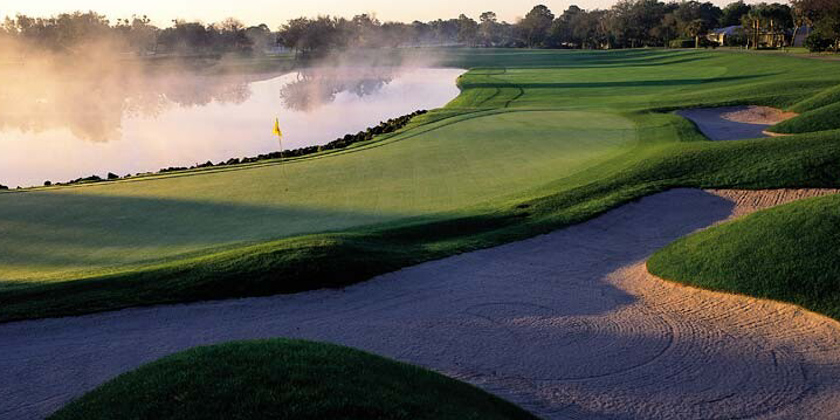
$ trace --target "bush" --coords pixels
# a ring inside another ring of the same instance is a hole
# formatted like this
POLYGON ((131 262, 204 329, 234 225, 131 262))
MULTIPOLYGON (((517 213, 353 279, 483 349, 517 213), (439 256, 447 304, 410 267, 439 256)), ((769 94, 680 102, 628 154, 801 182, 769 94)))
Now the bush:
POLYGON ((700 37, 699 40, 699 46, 703 48, 710 48, 715 49, 719 46, 720 46, 718 42, 707 39, 709 38, 704 37, 700 37))
POLYGON ((669 43, 670 48, 694 48, 695 46, 695 40, 693 39, 686 39, 682 38, 684 39, 679 39, 673 40, 669 43))
MULTIPOLYGON (((674 40, 669 43, 670 48, 695 48, 696 42, 694 38, 682 38, 680 39, 674 40)), ((706 48, 716 48, 720 45, 716 42, 710 40, 702 35, 699 39, 699 47, 706 48)))
POLYGON ((828 50, 832 47, 833 43, 832 39, 826 37, 819 32, 815 31, 808 36, 805 41, 805 46, 809 51, 814 52, 823 52, 828 50))

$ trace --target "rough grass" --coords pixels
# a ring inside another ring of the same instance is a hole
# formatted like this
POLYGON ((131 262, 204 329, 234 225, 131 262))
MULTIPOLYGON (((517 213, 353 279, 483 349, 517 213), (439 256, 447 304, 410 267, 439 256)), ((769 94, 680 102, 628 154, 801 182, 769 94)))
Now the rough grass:
POLYGON ((458 419, 493 420, 536 419, 525 411, 472 386, 424 369, 340 346, 293 340, 276 339, 233 343, 193 349, 167 357, 120 376, 73 402, 52 416, 51 420, 117 419, 122 420, 226 419, 233 420, 287 419, 306 420, 334 419, 339 420, 458 419))
POLYGON ((655 254, 648 262, 648 268, 654 274, 664 278, 699 287, 766 298, 793 303, 840 320, 840 229, 840 197, 836 195, 797 202, 756 213, 745 218, 718 226, 681 239, 655 254))
POLYGON ((791 108, 792 111, 799 113, 803 113, 834 104, 840 103, 840 85, 833 87, 825 90, 803 101, 798 103, 791 108))
POLYGON ((442 53, 448 65, 475 68, 458 80, 463 93, 444 109, 425 114, 396 136, 343 151, 284 163, 276 162, 72 188, 37 189, 0 195, 0 321, 93 312, 138 305, 291 292, 350 284, 408 265, 523 238, 580 222, 628 201, 673 187, 763 188, 840 186, 840 134, 831 131, 780 138, 737 142, 707 142, 686 119, 662 111, 685 107, 752 103, 787 108, 840 83, 838 64, 778 56, 687 51, 634 50, 606 52, 495 50, 449 50, 442 53))
POLYGON ((829 130, 840 129, 840 101, 802 114, 794 118, 787 120, 776 125, 770 129, 775 132, 792 134, 795 133, 804 133, 829 130))

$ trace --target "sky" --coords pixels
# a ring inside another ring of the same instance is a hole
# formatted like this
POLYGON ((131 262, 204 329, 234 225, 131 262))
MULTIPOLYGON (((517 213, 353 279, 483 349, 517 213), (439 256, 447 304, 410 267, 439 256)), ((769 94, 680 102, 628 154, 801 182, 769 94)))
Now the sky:
MULTIPOLYGON (((322 14, 349 17, 362 13, 373 13, 382 21, 388 20, 410 22, 414 20, 426 21, 435 19, 457 17, 461 12, 476 19, 481 12, 491 10, 497 13, 502 20, 513 22, 537 4, 543 3, 558 15, 573 3, 584 9, 608 8, 617 0, 419 0, 238 0, 230 1, 208 0, 1 0, 0 5, 0 18, 21 13, 33 16, 49 16, 63 12, 79 10, 92 10, 104 14, 113 20, 119 17, 129 17, 133 14, 148 15, 158 26, 168 26, 172 19, 199 20, 206 23, 219 21, 227 17, 235 17, 250 25, 265 23, 274 29, 289 19, 302 16, 315 16, 322 14)), ((711 0, 721 7, 734 0, 711 0)), ((761 0, 747 0, 746 3, 756 3, 761 0)))

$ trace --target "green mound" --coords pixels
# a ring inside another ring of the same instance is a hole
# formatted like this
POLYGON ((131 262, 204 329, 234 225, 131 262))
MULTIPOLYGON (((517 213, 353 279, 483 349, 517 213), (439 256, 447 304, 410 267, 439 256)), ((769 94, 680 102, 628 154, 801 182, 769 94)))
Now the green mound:
POLYGON ((167 357, 120 376, 73 402, 52 416, 50 420, 131 419, 178 420, 224 419, 228 420, 293 419, 298 420, 341 419, 486 419, 490 420, 535 419, 532 415, 517 407, 472 386, 430 371, 341 346, 283 339, 240 342, 193 349, 167 357))
POLYGON ((840 129, 840 102, 838 102, 815 110, 804 113, 796 117, 778 124, 770 129, 774 132, 792 134, 813 132, 840 129))
POLYGON ((822 107, 833 104, 840 103, 840 85, 833 87, 825 90, 803 101, 798 103, 791 108, 791 110, 798 113, 802 113, 815 110, 822 107))
POLYGON ((840 320, 840 229, 840 195, 801 201, 756 213, 745 218, 703 231, 681 239, 656 253, 648 262, 648 268, 651 273, 663 278, 694 286, 793 303, 840 320))

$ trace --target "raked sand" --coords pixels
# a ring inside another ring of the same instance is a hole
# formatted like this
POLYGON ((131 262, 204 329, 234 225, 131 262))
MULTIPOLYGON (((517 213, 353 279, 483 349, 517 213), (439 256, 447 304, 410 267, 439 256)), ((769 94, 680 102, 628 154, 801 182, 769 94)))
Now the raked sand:
POLYGON ((681 110, 676 113, 694 122, 702 133, 711 140, 735 140, 767 137, 782 135, 768 131, 772 126, 786 120, 797 116, 797 114, 769 107, 749 106, 689 109, 681 110))
POLYGON ((682 236, 730 218, 795 199, 829 193, 821 190, 749 192, 680 189, 658 194, 621 207, 588 222, 536 238, 415 266, 341 290, 317 291, 285 296, 133 309, 81 317, 0 324, 0 419, 39 419, 114 376, 165 355, 194 346, 247 338, 296 337, 344 344, 431 368, 482 387, 549 419, 840 419, 840 323, 790 305, 694 289, 659 280, 646 272, 645 260, 657 249, 682 236))

